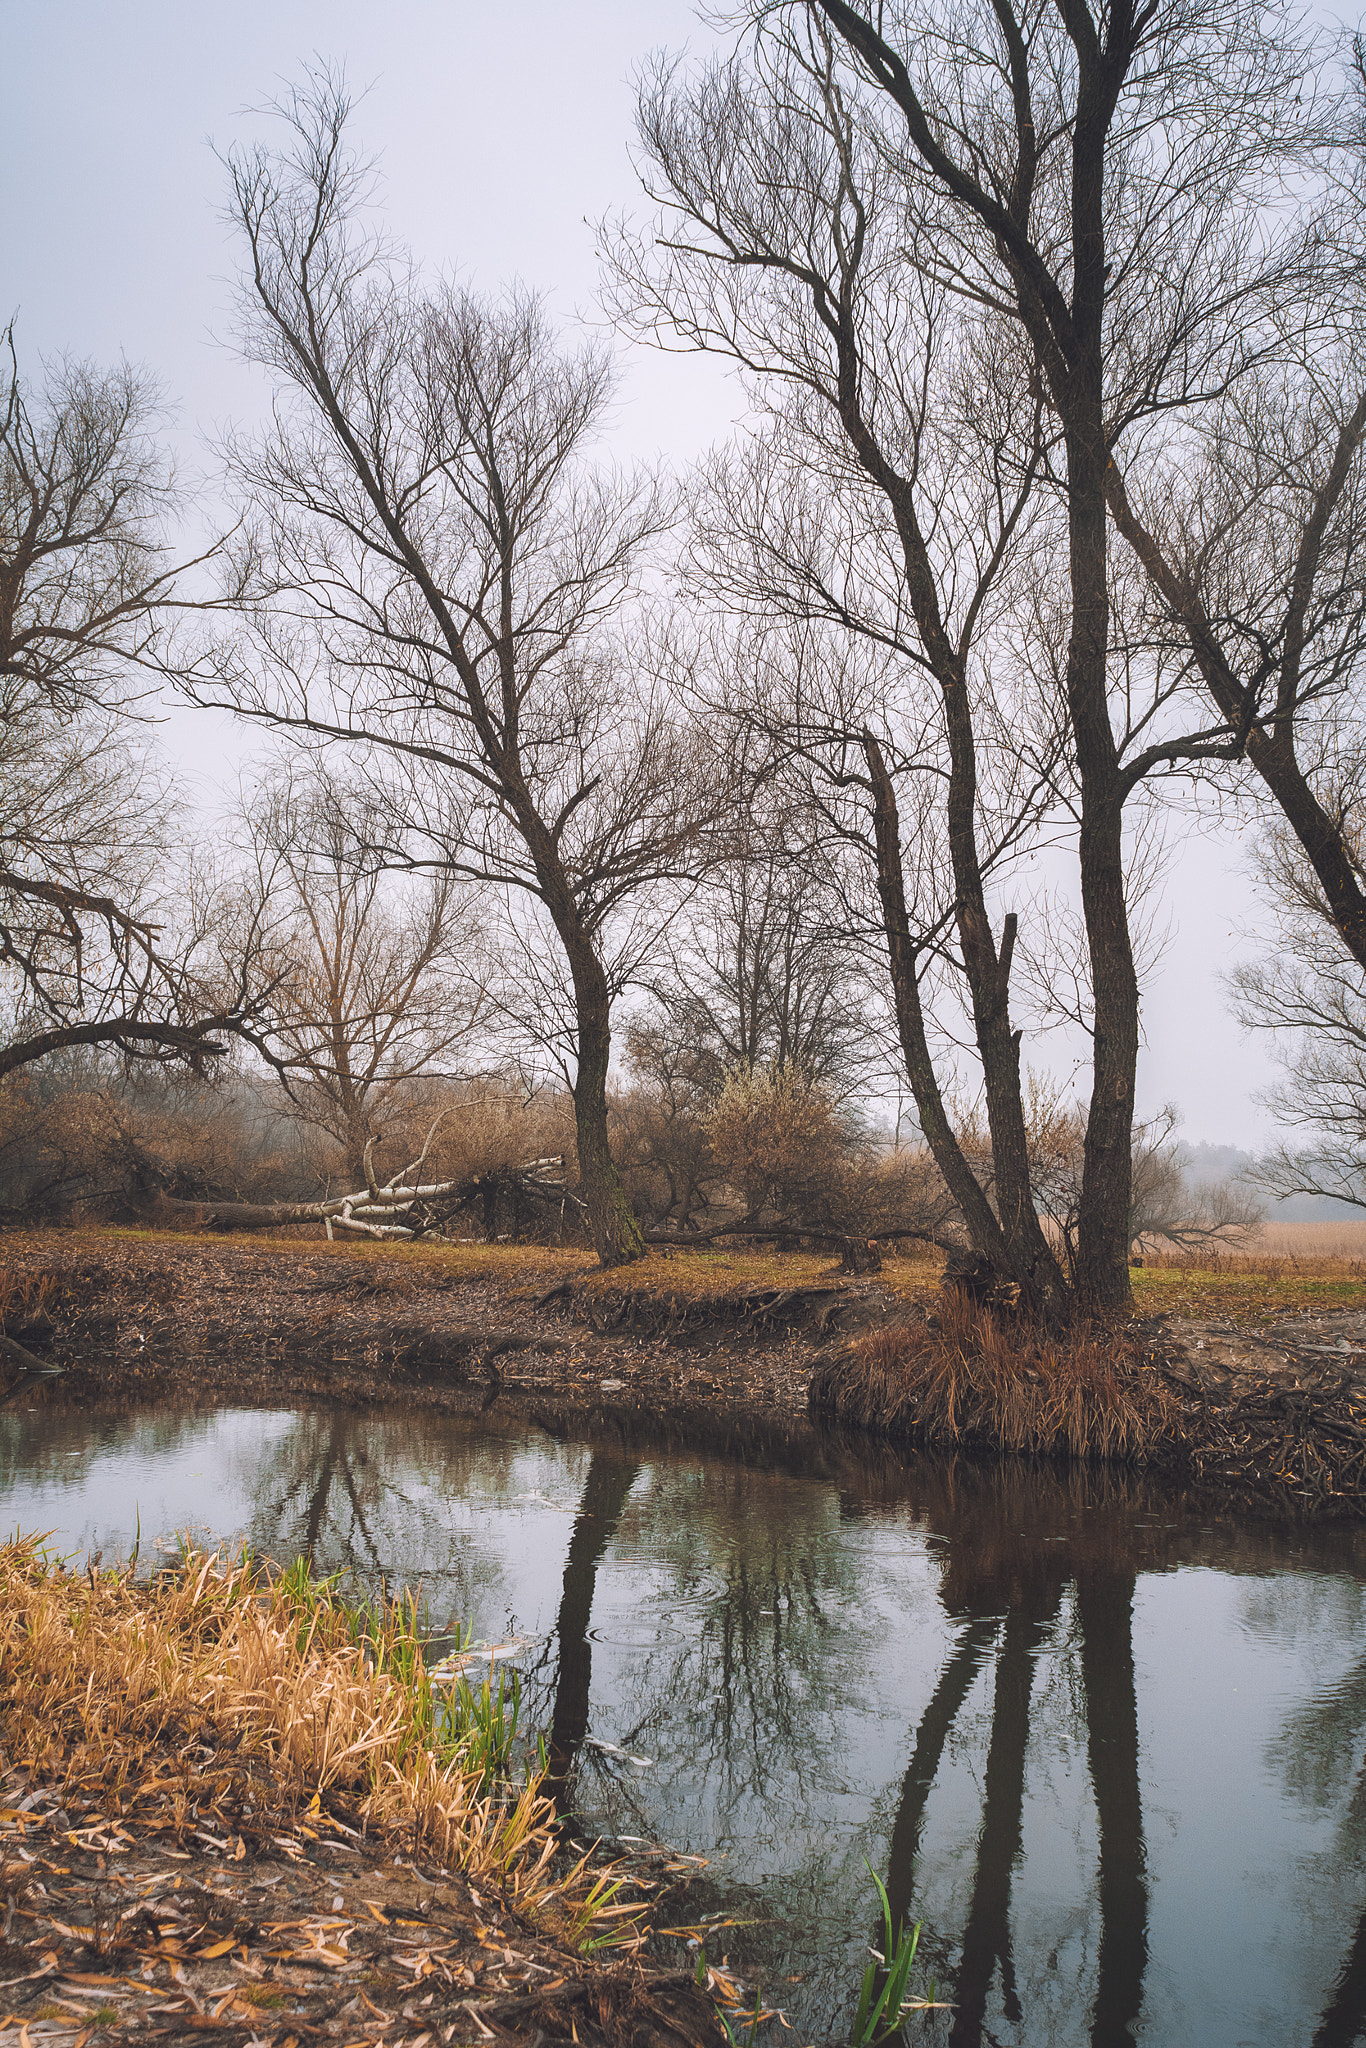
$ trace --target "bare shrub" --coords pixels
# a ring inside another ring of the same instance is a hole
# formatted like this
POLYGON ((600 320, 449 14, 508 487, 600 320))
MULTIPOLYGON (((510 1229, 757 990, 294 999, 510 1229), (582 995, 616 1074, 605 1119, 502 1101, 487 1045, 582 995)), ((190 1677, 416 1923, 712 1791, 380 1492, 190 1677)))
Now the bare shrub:
POLYGON ((674 1227, 684 1229, 711 1222, 714 1205, 725 1198, 725 1182, 713 1150, 705 1111, 657 1082, 640 1081, 611 1098, 613 1151, 634 1211, 649 1228, 674 1227))
POLYGON ((318 1181, 319 1165, 253 1082, 239 1078, 218 1085, 161 1074, 128 1074, 93 1057, 79 1055, 56 1066, 33 1067, 12 1075, 0 1088, 0 1212, 16 1217, 101 1215, 109 1218, 141 1213, 161 1194, 181 1199, 288 1200, 306 1195, 318 1181))
POLYGON ((865 1143, 853 1123, 820 1087, 812 1087, 798 1071, 787 1069, 736 1072, 727 1079, 705 1122, 720 1172, 743 1196, 746 1215, 754 1219, 771 1218, 816 1224, 834 1222, 832 1213, 839 1186, 865 1143))
POLYGON ((427 1092, 423 1101, 444 1115, 432 1154, 443 1178, 460 1179, 526 1164, 539 1159, 563 1159, 572 1177, 576 1171, 574 1107, 568 1092, 550 1088, 528 1089, 512 1078, 495 1076, 445 1085, 427 1092))

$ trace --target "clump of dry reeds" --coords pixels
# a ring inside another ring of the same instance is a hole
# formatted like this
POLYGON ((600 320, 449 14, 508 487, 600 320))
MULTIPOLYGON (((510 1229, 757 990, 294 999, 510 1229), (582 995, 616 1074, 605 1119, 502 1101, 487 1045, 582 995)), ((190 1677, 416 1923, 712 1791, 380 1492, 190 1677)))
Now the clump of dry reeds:
POLYGON ((1078 1458, 1138 1462, 1153 1454, 1175 1427, 1176 1403, 1156 1368, 1146 1362, 1142 1348, 1120 1332, 1080 1322, 1062 1335, 1051 1334, 1022 1318, 1006 1319, 956 1294, 946 1294, 939 1315, 875 1332, 850 1344, 813 1376, 808 1394, 811 1408, 845 1423, 916 1441, 1078 1458))
POLYGON ((531 1776, 519 1786, 493 1783, 466 1743, 449 1737, 450 1721, 432 1691, 410 1609, 394 1603, 357 1612, 305 1571, 266 1575, 249 1560, 187 1554, 179 1570, 140 1585, 127 1573, 74 1573, 53 1565, 36 1538, 19 1538, 0 1548, 0 1735, 7 1760, 49 1783, 78 1785, 120 1814, 135 1815, 141 1795, 163 1797, 185 1750, 214 1758, 186 1774, 185 1802, 221 1800, 230 1782, 255 1799, 296 1811, 340 1794, 372 1835, 402 1836, 449 1867, 496 1880, 517 1909, 537 1912, 555 1898, 558 1916, 577 1929, 592 1883, 579 1872, 558 1881, 551 1867, 557 1845, 552 1806, 531 1776))
POLYGON ((7 1268, 0 1271, 0 1332, 10 1325, 26 1323, 48 1315, 62 1292, 59 1276, 51 1270, 27 1271, 7 1268))

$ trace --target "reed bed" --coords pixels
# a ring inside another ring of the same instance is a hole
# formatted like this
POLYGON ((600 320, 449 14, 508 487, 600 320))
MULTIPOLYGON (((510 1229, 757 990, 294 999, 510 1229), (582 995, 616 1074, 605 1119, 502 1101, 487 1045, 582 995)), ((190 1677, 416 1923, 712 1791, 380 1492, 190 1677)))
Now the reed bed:
POLYGON ((1245 1239, 1241 1248, 1253 1256, 1270 1254, 1284 1256, 1297 1261, 1366 1262, 1366 1214, 1359 1219, 1349 1215, 1320 1221, 1286 1221, 1271 1215, 1245 1239))
POLYGON ((141 1585, 128 1572, 72 1571, 55 1564, 37 1538, 21 1536, 0 1548, 0 1738, 5 1762, 126 1818, 157 1811, 153 1825, 180 1833, 249 1814, 258 1828, 274 1815, 342 1812, 364 1834, 402 1839, 448 1868, 497 1883, 516 1912, 537 1916, 554 1902, 557 1931, 578 1947, 618 1919, 611 1888, 583 1867, 557 1875, 553 1808, 533 1771, 511 1778, 503 1715, 474 1695, 451 1703, 431 1684, 411 1603, 346 1604, 334 1581, 313 1579, 303 1564, 281 1573, 242 1557, 186 1553, 178 1570, 141 1585))
POLYGON ((1138 1262, 1142 1270, 1235 1276, 1259 1276, 1278 1283, 1302 1279, 1366 1281, 1366 1246, 1356 1246, 1351 1239, 1340 1239, 1333 1249, 1306 1251, 1301 1244, 1279 1245, 1274 1238, 1265 1243, 1259 1241, 1239 1249, 1217 1246, 1186 1248, 1156 1246, 1147 1248, 1138 1262))
POLYGON ((1143 1462, 1169 1441, 1177 1421, 1178 1403, 1142 1346, 1115 1329, 1082 1323, 1058 1337, 1020 1319, 1006 1319, 957 1295, 947 1295, 937 1315, 879 1331, 853 1342, 813 1375, 808 1396, 811 1407, 844 1423, 915 1441, 1092 1460, 1143 1462))

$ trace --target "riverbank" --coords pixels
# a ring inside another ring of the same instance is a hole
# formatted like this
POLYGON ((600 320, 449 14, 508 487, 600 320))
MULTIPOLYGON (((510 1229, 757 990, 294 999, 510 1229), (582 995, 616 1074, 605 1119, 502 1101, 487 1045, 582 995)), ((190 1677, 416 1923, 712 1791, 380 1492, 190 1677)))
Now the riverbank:
MULTIPOLYGON (((120 2038, 180 2040, 206 2029, 236 2048, 297 2047, 301 2038, 415 2048, 455 2038, 531 2044, 562 2038, 593 2048, 680 2048, 726 2038, 707 1988, 642 1958, 643 1893, 565 1852, 549 1804, 507 1751, 504 1714, 477 1694, 451 1718, 429 1683, 412 1617, 401 1608, 353 1610, 300 1569, 266 1578, 246 1561, 194 1556, 147 1584, 122 1573, 63 1572, 29 1539, 0 1549, 0 2036, 66 2048, 120 2038)), ((668 1871, 654 1871, 653 1896, 667 1896, 668 1871)))
POLYGON ((743 1450, 818 1415, 908 1444, 1139 1460, 1185 1486, 1289 1516, 1366 1515, 1366 1283, 1357 1260, 1153 1260, 1135 1273, 1136 1316, 1088 1335, 1061 1364, 1046 1350, 1015 1373, 1020 1333, 988 1321, 977 1334, 945 1326, 937 1255, 889 1261, 878 1275, 844 1276, 826 1254, 670 1249, 620 1273, 602 1273, 587 1252, 501 1245, 387 1245, 106 1231, 8 1233, 0 1244, 3 1324, 10 1337, 63 1372, 51 1381, 8 1372, 8 1399, 89 1403, 129 1396, 266 1405, 325 1400, 355 1407, 400 1401, 418 1410, 510 1409, 554 1431, 584 1428, 743 1450), (996 1395, 984 1393, 984 1363, 995 1375, 996 1395))
POLYGON ((62 1377, 30 1390, 43 1400, 105 1400, 124 1391, 152 1399, 192 1396, 248 1404, 324 1399, 360 1406, 401 1400, 417 1409, 457 1411, 502 1403, 557 1417, 637 1416, 680 1425, 719 1414, 782 1423, 804 1417, 810 1370, 830 1344, 895 1320, 923 1293, 937 1292, 937 1263, 897 1264, 892 1279, 844 1279, 827 1254, 665 1253, 623 1273, 603 1273, 588 1252, 507 1246, 383 1246, 282 1239, 268 1242, 112 1231, 7 1233, 0 1243, 8 1300, 0 1309, 8 1335, 42 1359, 63 1366, 62 1377))

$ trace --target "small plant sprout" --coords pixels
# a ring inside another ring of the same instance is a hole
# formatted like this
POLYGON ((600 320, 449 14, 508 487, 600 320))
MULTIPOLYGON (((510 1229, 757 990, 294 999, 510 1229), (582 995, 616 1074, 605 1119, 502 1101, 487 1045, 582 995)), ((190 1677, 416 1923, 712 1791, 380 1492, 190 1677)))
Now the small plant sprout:
POLYGON ((917 1952, 922 1923, 894 1930, 890 1902, 884 1883, 864 1859, 880 1900, 884 1931, 882 1951, 870 1950, 874 1959, 863 1974, 849 2048, 876 2048, 895 2037, 909 2013, 935 2008, 934 1985, 929 1986, 929 1997, 911 1998, 905 1993, 909 1974, 917 1952))

